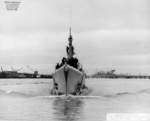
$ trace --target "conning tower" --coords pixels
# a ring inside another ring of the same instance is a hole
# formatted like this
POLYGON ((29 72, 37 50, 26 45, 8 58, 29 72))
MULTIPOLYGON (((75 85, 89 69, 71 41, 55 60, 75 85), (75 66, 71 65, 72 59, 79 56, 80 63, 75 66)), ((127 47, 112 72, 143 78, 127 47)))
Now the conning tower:
POLYGON ((71 28, 70 26, 69 33, 69 38, 68 39, 69 43, 66 49, 67 53, 67 55, 68 59, 74 58, 73 57, 75 53, 74 52, 74 48, 72 44, 73 38, 71 32, 71 28))

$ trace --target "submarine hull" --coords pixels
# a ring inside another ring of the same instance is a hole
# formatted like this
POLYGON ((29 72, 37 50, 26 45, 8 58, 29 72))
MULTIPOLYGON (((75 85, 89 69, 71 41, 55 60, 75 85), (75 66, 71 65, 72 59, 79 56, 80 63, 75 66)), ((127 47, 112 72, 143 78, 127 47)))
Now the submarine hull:
POLYGON ((67 95, 71 94, 73 95, 77 95, 81 94, 81 91, 83 87, 85 84, 85 74, 77 69, 73 67, 68 65, 69 64, 66 64, 61 67, 62 68, 57 69, 53 75, 53 79, 54 83, 53 88, 51 91, 51 94, 60 95, 67 95))

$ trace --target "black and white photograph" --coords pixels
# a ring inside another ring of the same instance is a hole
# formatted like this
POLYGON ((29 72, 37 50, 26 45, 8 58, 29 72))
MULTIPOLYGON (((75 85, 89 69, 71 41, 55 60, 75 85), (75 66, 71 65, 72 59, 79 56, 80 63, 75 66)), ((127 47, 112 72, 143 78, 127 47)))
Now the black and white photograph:
POLYGON ((150 121, 150 0, 0 0, 0 121, 150 121))

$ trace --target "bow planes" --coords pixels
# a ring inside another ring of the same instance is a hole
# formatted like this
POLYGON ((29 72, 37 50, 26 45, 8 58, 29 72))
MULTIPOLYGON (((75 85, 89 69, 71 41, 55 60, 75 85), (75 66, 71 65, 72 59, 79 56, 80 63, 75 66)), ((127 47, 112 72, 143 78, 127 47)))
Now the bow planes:
POLYGON ((74 57, 75 54, 73 45, 72 44, 73 38, 71 32, 71 27, 69 31, 69 36, 68 40, 69 42, 67 47, 66 48, 67 57, 63 57, 61 63, 57 63, 55 69, 55 71, 53 75, 53 86, 51 90, 51 94, 54 95, 86 95, 88 93, 88 89, 86 85, 85 84, 85 73, 81 65, 76 57, 74 57))

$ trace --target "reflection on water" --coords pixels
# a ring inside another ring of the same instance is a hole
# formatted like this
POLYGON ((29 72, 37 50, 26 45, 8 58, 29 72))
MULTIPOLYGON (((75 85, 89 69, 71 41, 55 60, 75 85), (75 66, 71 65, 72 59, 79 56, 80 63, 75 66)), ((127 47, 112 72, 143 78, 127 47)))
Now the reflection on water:
POLYGON ((66 97, 60 98, 62 97, 58 97, 54 100, 53 104, 54 114, 54 118, 55 116, 56 120, 69 121, 76 121, 80 119, 82 115, 82 112, 83 104, 82 100, 78 98, 66 97))

